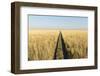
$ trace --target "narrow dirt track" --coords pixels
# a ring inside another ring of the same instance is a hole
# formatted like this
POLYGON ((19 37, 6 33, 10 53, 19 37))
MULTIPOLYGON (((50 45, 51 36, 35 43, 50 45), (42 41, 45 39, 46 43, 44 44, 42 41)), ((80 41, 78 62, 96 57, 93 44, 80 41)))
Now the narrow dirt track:
POLYGON ((65 46, 64 40, 61 32, 60 31, 58 38, 55 51, 54 55, 54 59, 68 59, 68 54, 67 50, 65 46))

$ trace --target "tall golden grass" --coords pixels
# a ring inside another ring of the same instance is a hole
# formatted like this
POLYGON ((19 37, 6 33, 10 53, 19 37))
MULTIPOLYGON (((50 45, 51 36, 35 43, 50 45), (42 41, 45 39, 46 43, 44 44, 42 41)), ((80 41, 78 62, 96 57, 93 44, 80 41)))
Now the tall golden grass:
POLYGON ((66 30, 68 31, 63 30, 62 32, 66 46, 67 50, 68 49, 70 56, 69 54, 70 58, 86 58, 87 57, 88 43, 88 38, 87 31, 85 30, 66 30))
MULTIPOLYGON (((29 32, 28 47, 28 60, 51 60, 53 59, 56 45, 59 33, 59 30, 30 30, 29 32)), ((87 56, 87 50, 88 46, 87 39, 87 31, 85 30, 60 30, 62 33, 66 46, 67 50, 69 53, 69 55, 71 59, 76 58, 86 58, 87 56)))

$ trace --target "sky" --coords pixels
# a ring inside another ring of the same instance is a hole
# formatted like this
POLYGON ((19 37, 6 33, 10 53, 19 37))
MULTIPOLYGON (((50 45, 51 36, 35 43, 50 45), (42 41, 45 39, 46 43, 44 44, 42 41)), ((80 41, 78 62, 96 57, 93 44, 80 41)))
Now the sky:
POLYGON ((88 17, 84 17, 72 16, 57 16, 43 15, 28 15, 28 20, 29 28, 32 29, 87 29, 88 27, 88 17))

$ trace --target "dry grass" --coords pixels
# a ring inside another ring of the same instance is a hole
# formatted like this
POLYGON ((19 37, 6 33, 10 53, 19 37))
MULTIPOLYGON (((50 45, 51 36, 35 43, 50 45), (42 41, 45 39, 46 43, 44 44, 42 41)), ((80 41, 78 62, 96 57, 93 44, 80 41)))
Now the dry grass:
POLYGON ((86 58, 87 56, 87 54, 88 43, 87 39, 88 39, 87 36, 88 38, 87 31, 83 30, 71 30, 65 31, 66 30, 62 31, 63 36, 66 46, 67 50, 68 49, 70 56, 70 58, 86 58))
MULTIPOLYGON (((28 59, 31 60, 52 60, 53 58, 56 45, 58 36, 59 34, 59 30, 30 30, 29 33, 28 52, 28 59)), ((67 48, 69 52, 70 58, 86 58, 87 56, 87 50, 88 46, 87 41, 87 31, 83 30, 61 30, 66 46, 66 48, 67 48)))

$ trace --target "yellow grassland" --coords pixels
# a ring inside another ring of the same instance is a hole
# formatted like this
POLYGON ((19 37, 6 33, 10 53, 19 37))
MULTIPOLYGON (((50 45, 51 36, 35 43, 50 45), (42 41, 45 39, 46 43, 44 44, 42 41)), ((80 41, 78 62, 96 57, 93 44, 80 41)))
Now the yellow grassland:
MULTIPOLYGON (((28 36, 29 34, 28 39, 28 59, 31 60, 52 60, 54 55, 56 45, 58 36, 59 34, 59 30, 36 30, 32 29, 34 30, 30 30, 28 36)), ((67 51, 69 52, 70 56, 71 59, 76 58, 85 58, 87 57, 88 43, 87 38, 88 40, 87 30, 60 30, 60 33, 61 31, 64 39, 64 41, 66 45, 67 51)))

